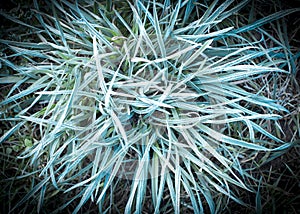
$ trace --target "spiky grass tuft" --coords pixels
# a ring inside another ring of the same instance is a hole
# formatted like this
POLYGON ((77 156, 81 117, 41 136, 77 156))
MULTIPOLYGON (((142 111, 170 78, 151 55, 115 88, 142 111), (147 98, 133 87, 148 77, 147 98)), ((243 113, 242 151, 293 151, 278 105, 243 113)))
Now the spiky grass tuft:
POLYGON ((1 43, 7 45, 14 53, 1 58, 1 63, 12 70, 14 74, 1 77, 0 82, 15 84, 0 104, 5 109, 2 113, 2 120, 13 121, 15 125, 0 138, 3 143, 26 123, 39 132, 39 137, 18 156, 30 161, 31 174, 19 176, 39 176, 38 181, 25 196, 12 209, 16 209, 31 198, 37 199, 38 211, 42 208, 45 200, 63 191, 66 195, 72 191, 77 193, 55 209, 58 213, 74 200, 79 200, 73 212, 77 214, 87 201, 91 200, 97 203, 101 212, 108 208, 124 211, 142 213, 144 205, 149 203, 146 196, 150 197, 151 204, 146 206, 154 212, 165 211, 171 207, 175 213, 190 209, 197 213, 203 213, 206 208, 212 213, 219 212, 228 199, 244 204, 236 195, 234 189, 242 188, 251 191, 256 191, 248 185, 249 181, 259 183, 240 163, 255 158, 258 151, 269 152, 282 150, 290 146, 265 129, 271 122, 280 132, 280 126, 276 122, 286 110, 276 101, 263 96, 264 88, 257 88, 257 79, 289 73, 282 68, 290 65, 288 47, 260 28, 264 24, 299 10, 295 9, 281 11, 249 24, 235 22, 236 13, 249 2, 245 1, 235 4, 231 1, 220 2, 215 1, 209 5, 202 4, 192 1, 181 1, 177 3, 149 1, 121 2, 108 0, 105 4, 86 1, 80 4, 64 0, 53 1, 43 8, 34 0, 34 27, 3 13, 6 18, 30 29, 27 35, 33 41, 16 41, 0 39, 1 43), (129 190, 125 206, 117 206, 118 202, 114 195, 118 184, 129 190), (13 118, 6 118, 8 111, 20 109, 13 118), (265 40, 272 40, 276 45, 268 47, 265 40), (14 63, 14 57, 22 57, 22 63, 14 63), (18 91, 19 87, 25 84, 29 86, 18 91))

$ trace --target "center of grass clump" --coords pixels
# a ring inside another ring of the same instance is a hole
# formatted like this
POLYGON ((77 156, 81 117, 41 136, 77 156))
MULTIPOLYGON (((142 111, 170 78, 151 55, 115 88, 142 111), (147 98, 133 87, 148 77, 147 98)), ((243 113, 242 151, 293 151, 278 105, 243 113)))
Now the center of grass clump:
MULTIPOLYGON (((198 125, 207 120, 224 118, 226 114, 222 113, 222 108, 217 105, 223 95, 222 85, 215 73, 211 73, 210 62, 205 51, 210 49, 211 40, 202 44, 196 45, 171 39, 164 42, 164 47, 160 47, 157 36, 151 35, 148 40, 142 37, 137 41, 133 37, 125 38, 118 42, 117 50, 108 51, 100 48, 97 38, 93 38, 95 65, 94 70, 88 70, 84 77, 91 84, 86 84, 85 91, 97 91, 97 99, 84 97, 79 98, 81 106, 88 104, 87 111, 81 108, 78 113, 91 114, 80 125, 90 131, 80 132, 84 144, 89 143, 93 145, 104 146, 113 154, 118 153, 122 156, 122 161, 116 175, 122 178, 131 179, 137 179, 137 171, 136 166, 148 165, 148 170, 139 179, 143 180, 159 176, 163 173, 167 173, 169 169, 161 163, 154 167, 153 164, 166 154, 168 159, 179 159, 178 165, 183 159, 177 155, 182 148, 186 154, 190 153, 196 155, 196 150, 200 148, 204 156, 208 154, 204 146, 196 146, 194 142, 195 135, 208 134, 213 130, 218 133, 222 133, 224 126, 208 123, 206 131, 202 133, 198 125), (100 125, 100 130, 94 129, 100 125), (217 93, 213 90, 217 88, 217 93), (109 56, 104 58, 100 56, 109 56), (192 136, 189 131, 193 132, 192 136)), ((95 159, 95 150, 90 149, 89 160, 95 159)), ((210 141, 210 147, 216 147, 216 143, 210 141)), ((175 165, 172 161, 170 166, 175 165)))

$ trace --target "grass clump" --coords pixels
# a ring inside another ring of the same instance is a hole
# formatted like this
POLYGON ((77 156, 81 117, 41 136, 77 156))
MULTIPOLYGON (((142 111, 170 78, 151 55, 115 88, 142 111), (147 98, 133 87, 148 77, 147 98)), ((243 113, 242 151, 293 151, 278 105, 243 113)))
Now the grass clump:
POLYGON ((217 213, 221 211, 229 200, 248 206, 237 196, 240 189, 255 192, 252 184, 261 182, 243 164, 253 161, 259 152, 263 153, 264 161, 269 161, 272 153, 280 154, 283 150, 291 146, 275 135, 283 131, 277 121, 289 111, 277 101, 265 95, 266 86, 259 85, 262 79, 269 83, 275 77, 294 72, 296 66, 291 58, 292 53, 286 44, 270 35, 262 26, 299 10, 290 8, 251 22, 237 13, 250 2, 243 1, 234 5, 233 1, 202 3, 191 1, 166 2, 148 1, 109 1, 96 3, 92 1, 75 2, 61 0, 44 5, 34 0, 32 14, 33 25, 26 24, 26 20, 18 20, 6 13, 3 17, 29 29, 17 41, 7 38, 0 39, 3 45, 1 61, 3 73, 0 79, 0 84, 11 84, 1 102, 1 120, 10 124, 2 134, 1 143, 7 147, 3 154, 6 158, 15 153, 22 162, 22 172, 16 176, 5 178, 7 182, 16 179, 27 178, 31 186, 17 202, 9 201, 9 211, 14 211, 32 199, 31 205, 39 211, 44 207, 50 212, 59 212, 70 206, 75 214, 91 201, 97 204, 99 212, 117 211, 128 213, 134 212, 141 213, 146 209, 151 212, 186 211, 217 213), (24 138, 24 144, 14 151, 6 149, 12 146, 12 138, 25 128, 31 139, 24 138), (50 208, 51 200, 58 195, 64 199, 58 205, 50 208), (124 194, 120 204, 118 191, 124 194), (275 44, 270 47, 266 41, 271 41, 275 44))

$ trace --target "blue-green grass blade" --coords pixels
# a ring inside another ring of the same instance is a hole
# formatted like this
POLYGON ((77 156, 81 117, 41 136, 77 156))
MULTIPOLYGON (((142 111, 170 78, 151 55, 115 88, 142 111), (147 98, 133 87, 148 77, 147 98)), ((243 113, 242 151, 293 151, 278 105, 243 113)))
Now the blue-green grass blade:
POLYGON ((197 0, 189 0, 191 1, 187 1, 187 3, 183 19, 183 23, 186 23, 192 12, 195 6, 195 2, 197 2, 197 0))
POLYGON ((219 141, 233 145, 242 147, 259 151, 268 151, 269 149, 263 146, 251 143, 246 142, 246 141, 235 139, 231 137, 226 136, 206 126, 202 124, 198 124, 198 127, 204 132, 213 138, 219 141))
POLYGON ((177 3, 175 8, 170 17, 170 20, 166 30, 165 29, 164 41, 166 41, 173 32, 175 25, 175 24, 178 19, 178 15, 180 10, 181 4, 181 0, 179 0, 178 3, 177 3))
POLYGON ((258 189, 256 193, 255 204, 256 205, 255 210, 257 214, 261 214, 262 212, 262 205, 261 194, 260 190, 261 188, 262 176, 259 182, 258 189))
POLYGON ((6 99, 1 102, 0 101, 0 105, 5 105, 15 101, 23 97, 33 93, 38 90, 48 86, 48 83, 46 83, 38 85, 38 84, 37 82, 36 87, 31 87, 25 90, 24 90, 18 94, 13 95, 6 99))
POLYGON ((21 122, 20 122, 15 125, 15 126, 10 129, 6 131, 5 132, 0 138, 0 144, 2 144, 4 142, 13 134, 22 126, 25 124, 25 121, 21 122))
POLYGON ((39 190, 43 188, 43 186, 47 185, 49 183, 47 183, 50 178, 46 176, 46 177, 31 189, 21 200, 16 203, 16 205, 10 210, 12 211, 16 209, 23 204, 37 193, 36 192, 40 191, 39 190))
POLYGON ((54 15, 55 21, 55 25, 58 30, 59 30, 60 34, 60 36, 64 45, 64 46, 70 55, 71 52, 68 44, 66 40, 65 35, 62 28, 57 15, 56 10, 54 6, 54 4, 52 4, 52 10, 54 15))
POLYGON ((283 11, 279 11, 272 14, 263 18, 248 25, 241 27, 238 29, 232 31, 231 33, 235 34, 239 34, 240 33, 249 31, 259 27, 267 23, 269 23, 275 20, 279 19, 292 13, 299 12, 300 10, 300 8, 295 8, 286 10, 283 11))
MULTIPOLYGON (((214 22, 226 9, 228 7, 232 4, 233 0, 226 0, 226 1, 222 3, 219 7, 213 10, 208 9, 205 13, 201 20, 203 22, 214 22), (210 13, 211 11, 211 14, 208 14, 210 13), (208 11, 209 13, 207 13, 208 11)), ((194 33, 194 35, 203 34, 205 33, 206 29, 208 26, 204 26, 205 28, 201 27, 197 29, 194 33)))

